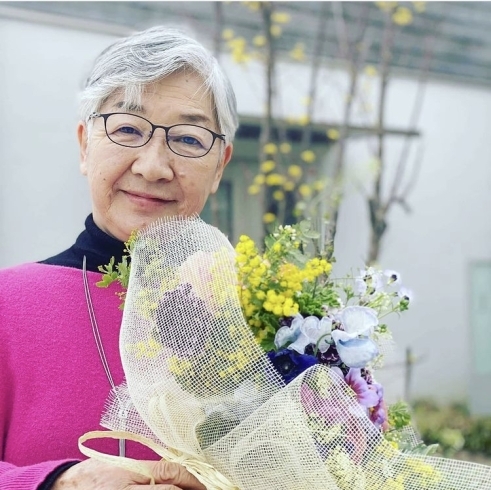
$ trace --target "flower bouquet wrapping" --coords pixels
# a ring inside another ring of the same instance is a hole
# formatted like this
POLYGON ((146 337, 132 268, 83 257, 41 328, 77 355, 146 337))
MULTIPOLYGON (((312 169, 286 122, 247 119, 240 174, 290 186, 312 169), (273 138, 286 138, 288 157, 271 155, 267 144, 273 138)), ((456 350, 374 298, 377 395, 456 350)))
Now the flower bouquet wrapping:
MULTIPOLYGON (((369 268, 349 283, 330 279, 331 265, 319 254, 308 255, 308 243, 315 235, 307 224, 281 228, 267 239, 265 252, 261 255, 250 238, 242 236, 235 250, 220 231, 195 217, 165 219, 140 232, 132 243, 130 275, 120 336, 120 350, 127 381, 109 402, 101 424, 115 432, 108 436, 138 439, 168 460, 180 462, 211 490, 308 490, 430 490, 491 489, 491 470, 486 466, 431 457, 407 426, 409 419, 400 405, 392 409, 384 405, 382 386, 375 381, 374 370, 391 338, 387 326, 380 321, 387 312, 406 310, 411 295, 399 285, 398 275, 390 271, 385 275, 369 268)), ((107 456, 121 465, 139 471, 138 463, 107 456)), ((86 435, 79 440, 82 452, 94 456, 82 443, 92 436, 86 435)), ((113 280, 115 271, 105 269, 113 280)))

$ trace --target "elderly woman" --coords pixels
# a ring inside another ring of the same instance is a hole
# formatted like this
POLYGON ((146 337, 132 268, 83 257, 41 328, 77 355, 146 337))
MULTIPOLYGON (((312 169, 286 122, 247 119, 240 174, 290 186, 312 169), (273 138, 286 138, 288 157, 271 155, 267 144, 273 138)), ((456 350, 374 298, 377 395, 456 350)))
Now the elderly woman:
MULTIPOLYGON (((120 261, 129 234, 164 216, 200 213, 209 195, 217 190, 223 172, 232 155, 232 141, 237 125, 235 98, 229 83, 213 57, 197 42, 176 31, 156 27, 113 43, 98 57, 81 97, 81 119, 77 131, 80 148, 80 170, 88 179, 92 203, 92 213, 85 222, 85 229, 70 249, 39 263, 30 263, 0 271, 0 371, 0 488, 29 490, 96 489, 118 490, 149 486, 147 479, 118 468, 82 458, 78 450, 78 438, 86 432, 97 428, 110 390, 123 381, 123 371, 119 355, 118 337, 121 320, 116 287, 101 289, 94 285, 101 277, 97 266, 109 263, 111 256, 120 261)), ((202 485, 179 465, 148 460, 157 485, 151 488, 172 489, 203 489, 202 485)), ((96 448, 109 454, 118 454, 142 460, 158 459, 143 448, 103 440, 96 448)))

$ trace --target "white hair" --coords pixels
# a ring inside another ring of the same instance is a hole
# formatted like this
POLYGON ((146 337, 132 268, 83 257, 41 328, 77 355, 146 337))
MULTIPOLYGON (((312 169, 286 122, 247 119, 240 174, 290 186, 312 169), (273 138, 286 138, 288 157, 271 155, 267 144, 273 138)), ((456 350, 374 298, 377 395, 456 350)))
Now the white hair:
POLYGON ((139 105, 144 88, 148 84, 158 81, 181 70, 190 70, 202 78, 206 90, 212 95, 215 109, 215 115, 220 132, 224 134, 227 142, 232 142, 238 125, 235 94, 228 79, 211 53, 201 44, 178 30, 160 26, 156 26, 117 41, 104 50, 96 59, 91 73, 87 80, 80 98, 80 116, 85 122, 93 112, 97 112, 112 94, 119 90, 124 92, 126 103, 139 105))

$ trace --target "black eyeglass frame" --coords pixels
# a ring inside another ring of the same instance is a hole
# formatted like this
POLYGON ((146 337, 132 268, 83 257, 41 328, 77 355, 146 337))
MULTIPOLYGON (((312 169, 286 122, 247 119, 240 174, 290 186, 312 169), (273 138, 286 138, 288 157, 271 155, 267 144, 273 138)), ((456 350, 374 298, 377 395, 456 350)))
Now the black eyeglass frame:
POLYGON ((94 112, 88 116, 88 120, 90 120, 101 117, 104 119, 104 124, 106 135, 111 142, 120 146, 131 148, 140 148, 146 145, 151 140, 156 129, 160 128, 164 130, 167 146, 174 154, 187 158, 199 158, 203 157, 209 153, 213 147, 217 138, 225 142, 225 134, 220 134, 202 126, 191 124, 184 124, 182 123, 169 126, 156 125, 144 117, 134 114, 122 112, 104 113, 94 112), (117 114, 125 114, 140 118, 149 123, 153 128, 147 141, 141 145, 135 146, 125 145, 114 141, 109 135, 107 129, 107 121, 108 117, 117 114), (212 134, 213 140, 208 150, 203 155, 195 156, 183 155, 173 150, 169 144, 168 133, 169 130, 178 126, 190 126, 200 128, 205 130, 212 134))

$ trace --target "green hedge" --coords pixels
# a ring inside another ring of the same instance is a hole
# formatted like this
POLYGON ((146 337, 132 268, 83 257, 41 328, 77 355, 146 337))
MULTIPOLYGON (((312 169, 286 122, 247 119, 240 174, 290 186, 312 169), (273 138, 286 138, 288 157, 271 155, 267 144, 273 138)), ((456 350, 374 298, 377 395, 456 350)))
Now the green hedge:
POLYGON ((467 451, 471 453, 477 453, 491 456, 491 417, 483 417, 471 416, 467 407, 463 404, 454 404, 447 406, 439 406, 430 400, 421 400, 413 404, 413 421, 422 438, 426 444, 440 444, 439 452, 448 457, 461 450, 467 451))

